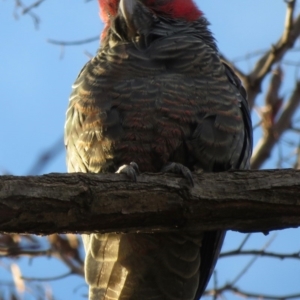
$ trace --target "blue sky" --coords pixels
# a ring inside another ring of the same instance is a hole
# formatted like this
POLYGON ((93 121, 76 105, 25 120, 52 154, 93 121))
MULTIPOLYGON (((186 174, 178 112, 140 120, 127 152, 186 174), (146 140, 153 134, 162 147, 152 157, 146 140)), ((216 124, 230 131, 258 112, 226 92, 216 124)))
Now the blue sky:
MULTIPOLYGON (((99 35, 102 29, 102 24, 98 16, 97 1, 91 1, 85 4, 83 0, 47 0, 35 11, 41 21, 37 31, 30 16, 21 16, 17 19, 14 18, 14 0, 5 0, 0 3, 1 43, 0 50, 0 68, 1 72, 0 89, 1 94, 0 103, 1 112, 0 125, 1 132, 0 157, 0 173, 10 173, 16 175, 27 175, 37 158, 41 153, 60 140, 63 134, 65 113, 72 84, 81 68, 89 58, 85 53, 94 54, 98 47, 98 41, 80 46, 62 48, 48 43, 48 39, 69 41, 83 39, 99 35)), ((267 49, 278 40, 283 28, 285 15, 285 4, 283 0, 198 0, 197 3, 211 23, 211 29, 217 40, 220 51, 232 60, 258 50, 267 49)), ((281 294, 299 292, 300 262, 292 261, 279 262, 269 259, 259 259, 247 275, 239 281, 239 285, 247 290, 281 294)), ((26 275, 31 274, 48 277, 61 274, 65 272, 58 264, 47 259, 36 259, 30 268, 26 259, 22 259, 22 270, 26 275)), ((295 251, 300 249, 299 229, 281 231, 269 249, 276 251, 295 251)), ((234 260, 224 259, 219 262, 218 274, 221 283, 234 276, 250 258, 235 258, 234 260)), ((83 286, 82 291, 74 293, 74 288, 84 282, 80 279, 72 279, 63 285, 57 281, 54 285, 54 294, 59 296, 58 299, 82 299, 81 294, 86 292, 83 286)), ((66 172, 65 154, 63 150, 45 169, 41 173, 58 172, 66 172)), ((291 92, 295 79, 295 69, 284 67, 286 79, 281 93, 287 95, 291 92)), ((233 248, 244 237, 237 233, 229 233, 223 249, 233 248)), ((248 248, 261 248, 266 242, 266 238, 260 233, 250 239, 248 248)), ((250 59, 237 64, 246 72, 251 70, 256 59, 250 59)), ((269 168, 275 168, 274 158, 264 165, 269 168)), ((297 59, 300 53, 289 54, 289 59, 297 59)), ((0 271, 0 281, 7 277, 6 273, 0 271)), ((255 132, 255 143, 259 139, 260 132, 255 132)), ((34 1, 22 1, 29 4, 34 1)), ((258 118, 254 115, 254 124, 258 118)), ((32 299, 28 295, 23 299, 32 299)), ((234 296, 227 299, 236 299, 234 296)))

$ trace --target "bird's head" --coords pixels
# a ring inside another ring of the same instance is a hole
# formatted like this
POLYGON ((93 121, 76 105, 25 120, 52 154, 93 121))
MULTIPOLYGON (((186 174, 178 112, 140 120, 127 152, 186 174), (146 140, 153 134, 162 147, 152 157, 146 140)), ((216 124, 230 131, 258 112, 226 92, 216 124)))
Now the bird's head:
POLYGON ((98 0, 101 9, 100 15, 102 19, 106 24, 109 20, 117 15, 119 10, 124 7, 133 11, 137 4, 139 3, 152 10, 155 14, 174 19, 183 19, 187 21, 194 21, 201 17, 202 13, 197 7, 193 0, 98 0))
POLYGON ((146 10, 159 17, 176 20, 176 19, 183 20, 188 22, 192 22, 198 20, 203 14, 197 7, 193 0, 98 0, 100 8, 100 16, 105 24, 104 35, 106 31, 110 26, 111 22, 118 16, 122 16, 126 22, 129 27, 133 20, 135 16, 140 14, 142 9, 144 11, 146 10))

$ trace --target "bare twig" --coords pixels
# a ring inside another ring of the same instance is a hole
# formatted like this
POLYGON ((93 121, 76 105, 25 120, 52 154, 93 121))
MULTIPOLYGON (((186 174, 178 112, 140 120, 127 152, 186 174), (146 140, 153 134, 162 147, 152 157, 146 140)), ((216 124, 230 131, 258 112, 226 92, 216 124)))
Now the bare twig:
POLYGON ((61 275, 50 277, 46 277, 42 278, 38 277, 39 278, 34 277, 30 277, 22 276, 21 278, 26 281, 53 281, 62 279, 75 274, 72 272, 68 272, 66 273, 61 275))
POLYGON ((295 169, 299 169, 300 167, 300 139, 298 142, 296 156, 297 154, 297 160, 295 162, 294 167, 295 169))
POLYGON ((35 14, 31 10, 37 7, 46 0, 39 0, 35 2, 28 6, 27 6, 20 0, 15 0, 15 14, 14 14, 17 19, 18 15, 16 11, 20 8, 21 8, 21 14, 23 15, 27 14, 33 19, 36 30, 38 28, 40 21, 39 17, 35 14))
POLYGON ((259 169, 265 160, 270 157, 272 149, 278 141, 281 136, 285 131, 291 127, 291 121, 292 117, 296 112, 300 102, 300 81, 298 81, 294 90, 290 98, 285 105, 281 114, 278 120, 274 126, 269 129, 268 133, 263 136, 259 141, 254 149, 251 161, 251 169, 259 169))
POLYGON ((260 300, 262 299, 267 300, 287 300, 298 299, 300 298, 300 294, 290 294, 278 296, 279 295, 271 295, 263 293, 258 293, 248 292, 233 286, 229 285, 224 285, 226 286, 221 287, 216 290, 207 290, 204 295, 210 295, 214 296, 215 295, 219 296, 223 294, 225 292, 231 292, 243 298, 252 298, 260 300))
POLYGON ((265 132, 265 134, 268 134, 272 129, 279 110, 281 107, 284 99, 279 96, 279 91, 281 87, 283 75, 283 71, 279 65, 273 72, 265 99, 265 106, 262 110, 262 118, 263 122, 262 125, 263 129, 265 132))
POLYGON ((35 175, 40 174, 45 167, 51 162, 52 162, 54 158, 64 150, 64 146, 63 139, 61 136, 56 142, 39 156, 34 164, 28 172, 27 174, 31 175, 35 175))
MULTIPOLYGON (((258 258, 258 256, 254 256, 245 266, 229 284, 230 286, 234 286, 246 273, 258 258)), ((273 242, 276 237, 276 234, 273 234, 273 235, 269 240, 263 247, 261 250, 262 251, 263 251, 269 247, 272 242, 273 242)))
POLYGON ((245 81, 247 76, 246 75, 243 71, 238 68, 233 62, 228 59, 222 54, 220 56, 223 61, 231 67, 241 80, 245 81))
POLYGON ((72 46, 85 44, 97 41, 99 41, 99 35, 89 38, 87 38, 82 40, 72 41, 60 41, 52 39, 48 39, 47 42, 55 45, 66 46, 72 46))
POLYGON ((253 107, 257 95, 261 90, 261 84, 266 75, 269 73, 273 65, 280 60, 285 55, 287 51, 293 47, 295 42, 300 35, 300 16, 299 14, 294 23, 292 18, 296 0, 288 1, 287 8, 286 19, 284 32, 277 43, 259 59, 251 73, 247 76, 246 80, 243 79, 248 92, 248 99, 250 107, 253 107))
POLYGON ((239 62, 242 61, 248 60, 254 57, 256 57, 266 53, 269 50, 267 49, 263 49, 261 50, 257 50, 252 52, 245 55, 234 58, 231 60, 234 64, 239 62))
POLYGON ((250 237, 251 235, 251 233, 247 233, 249 234, 246 234, 241 244, 240 245, 237 250, 239 251, 242 250, 242 249, 250 237))
POLYGON ((46 0, 41 0, 37 1, 28 6, 23 8, 22 14, 26 14, 30 12, 33 8, 37 8, 40 4, 44 2, 46 0))
POLYGON ((287 9, 286 16, 284 32, 282 37, 283 41, 283 43, 285 43, 289 40, 293 26, 293 17, 295 8, 296 0, 289 0, 285 2, 287 3, 287 9))
POLYGON ((286 259, 295 259, 300 260, 300 251, 293 253, 280 253, 270 252, 262 250, 242 250, 244 251, 236 250, 232 250, 234 251, 230 251, 221 253, 219 257, 222 258, 228 257, 231 256, 250 255, 252 255, 264 257, 269 257, 276 258, 281 260, 286 259))
MULTIPOLYGON (((216 290, 218 286, 217 272, 215 269, 213 273, 214 288, 216 290)), ((216 293, 213 297, 213 300, 217 300, 217 296, 216 293)))
POLYGON ((50 256, 53 254, 53 250, 52 249, 44 250, 36 251, 38 250, 32 251, 34 250, 25 250, 18 247, 14 248, 7 248, 1 247, 0 250, 0 256, 11 257, 26 256, 31 257, 46 256, 50 256))

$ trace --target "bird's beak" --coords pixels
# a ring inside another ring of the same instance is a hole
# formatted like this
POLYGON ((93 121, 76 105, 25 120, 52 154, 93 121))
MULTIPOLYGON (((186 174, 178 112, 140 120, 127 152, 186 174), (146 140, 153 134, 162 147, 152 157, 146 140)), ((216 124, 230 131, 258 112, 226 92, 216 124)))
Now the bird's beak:
POLYGON ((134 25, 133 18, 134 12, 136 8, 138 1, 139 0, 120 0, 119 5, 119 11, 121 15, 122 15, 129 29, 134 30, 134 25))

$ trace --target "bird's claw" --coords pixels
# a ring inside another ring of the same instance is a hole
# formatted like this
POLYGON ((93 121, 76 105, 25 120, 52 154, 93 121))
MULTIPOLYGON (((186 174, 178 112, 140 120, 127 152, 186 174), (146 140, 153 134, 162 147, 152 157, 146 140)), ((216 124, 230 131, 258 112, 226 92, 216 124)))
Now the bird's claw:
POLYGON ((169 163, 160 170, 165 173, 173 173, 182 175, 182 176, 188 180, 192 187, 194 187, 194 180, 191 171, 185 166, 179 163, 171 162, 169 163))
POLYGON ((130 164, 128 165, 126 164, 121 166, 116 172, 116 173, 123 174, 127 175, 131 180, 135 182, 137 181, 137 177, 140 173, 138 165, 134 162, 130 162, 130 164))

